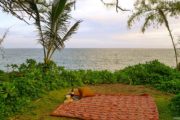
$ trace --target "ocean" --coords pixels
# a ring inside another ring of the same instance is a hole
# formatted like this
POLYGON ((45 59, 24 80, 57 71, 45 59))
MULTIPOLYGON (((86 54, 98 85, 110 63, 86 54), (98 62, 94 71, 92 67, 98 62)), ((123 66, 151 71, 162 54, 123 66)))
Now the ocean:
MULTIPOLYGON (((157 59, 161 62, 173 67, 175 66, 175 60, 174 53, 173 49, 121 49, 120 48, 114 49, 91 49, 83 48, 85 49, 79 48, 80 49, 74 48, 67 48, 60 51, 56 51, 56 52, 53 57, 53 59, 59 66, 63 66, 67 69, 86 69, 99 70, 103 70, 107 69, 112 71, 122 69, 128 66, 133 65, 140 63, 144 63, 147 61, 149 61, 157 59)), ((43 50, 41 49, 22 49, 18 48, 20 49, 4 49, 2 53, 1 51, 0 62, 0 69, 7 71, 8 71, 7 63, 8 64, 19 64, 23 63, 28 59, 34 59, 38 61, 38 62, 42 62, 43 60, 43 50)))

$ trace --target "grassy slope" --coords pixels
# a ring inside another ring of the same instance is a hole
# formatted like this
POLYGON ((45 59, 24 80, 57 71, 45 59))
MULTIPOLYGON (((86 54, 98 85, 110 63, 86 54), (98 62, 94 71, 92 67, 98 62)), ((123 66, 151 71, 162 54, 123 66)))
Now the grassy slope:
MULTIPOLYGON (((163 93, 159 91, 153 89, 153 88, 141 86, 134 86, 118 84, 103 84, 105 85, 90 86, 92 89, 99 93, 114 93, 133 94, 138 94, 147 93, 153 96, 157 104, 160 116, 160 120, 172 120, 171 112, 170 111, 168 107, 169 101, 172 96, 173 95, 163 93)), ((49 115, 59 104, 63 102, 64 96, 68 91, 70 89, 65 89, 63 90, 58 90, 50 92, 49 94, 33 102, 32 103, 25 111, 26 112, 21 113, 21 115, 18 115, 10 119, 13 120, 69 120, 71 119, 54 117, 49 116, 49 115)))

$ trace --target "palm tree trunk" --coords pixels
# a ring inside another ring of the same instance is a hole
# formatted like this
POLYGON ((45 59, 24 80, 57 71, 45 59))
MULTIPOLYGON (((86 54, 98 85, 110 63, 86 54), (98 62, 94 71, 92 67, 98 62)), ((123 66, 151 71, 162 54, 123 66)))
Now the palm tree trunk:
POLYGON ((41 24, 39 20, 38 23, 39 21, 38 25, 41 38, 41 40, 43 45, 43 49, 44 59, 44 63, 46 63, 47 56, 46 55, 46 51, 44 39, 41 27, 41 24))
POLYGON ((170 27, 167 27, 169 34, 170 35, 173 46, 175 54, 176 63, 176 67, 178 67, 178 61, 177 50, 174 42, 174 38, 173 37, 170 29, 168 28, 170 27))
POLYGON ((38 28, 41 39, 41 40, 43 47, 44 61, 45 63, 46 61, 46 52, 45 43, 42 30, 41 25, 41 23, 40 14, 36 3, 32 2, 29 2, 29 3, 34 11, 36 15, 35 21, 38 28))
POLYGON ((178 68, 178 62, 177 51, 174 40, 173 36, 171 32, 169 24, 166 16, 162 10, 160 9, 159 8, 159 12, 162 16, 164 20, 165 24, 166 27, 168 31, 172 42, 175 55, 176 63, 176 68, 178 68))
POLYGON ((57 48, 54 48, 51 53, 49 57, 49 59, 51 59, 53 54, 54 54, 54 53, 56 49, 57 48))
POLYGON ((175 44, 174 39, 169 26, 167 19, 165 19, 165 21, 166 27, 169 33, 172 43, 174 50, 176 62, 176 67, 178 67, 178 59, 177 50, 175 44))

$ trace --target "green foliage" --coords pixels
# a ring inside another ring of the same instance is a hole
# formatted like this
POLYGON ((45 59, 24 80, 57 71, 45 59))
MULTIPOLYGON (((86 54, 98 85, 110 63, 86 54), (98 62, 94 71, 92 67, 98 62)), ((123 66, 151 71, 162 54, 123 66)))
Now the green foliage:
POLYGON ((82 72, 81 70, 82 75, 81 73, 82 77, 82 80, 84 84, 99 84, 112 83, 116 83, 116 81, 115 77, 113 73, 107 70, 97 71, 93 70, 95 71, 91 70, 89 70, 82 72))
POLYGON ((180 94, 178 94, 173 98, 172 98, 171 102, 170 107, 173 112, 174 115, 179 117, 180 115, 180 94))
POLYGON ((137 85, 150 85, 158 89, 159 90, 171 93, 179 93, 180 89, 180 73, 178 70, 170 68, 170 67, 163 64, 156 60, 148 62, 147 62, 144 64, 140 64, 132 66, 126 67, 125 69, 117 71, 114 73, 118 82, 123 83, 137 85))
POLYGON ((9 82, 4 82, 0 83, 0 110, 1 112, 0 117, 3 118, 4 118, 14 113, 15 112, 16 112, 20 111, 24 104, 27 104, 29 101, 29 99, 22 97, 24 96, 19 96, 18 94, 18 90, 17 90, 15 85, 13 83, 9 82))
POLYGON ((84 80, 82 81, 86 84, 98 84, 100 81, 99 77, 100 79, 99 72, 100 71, 97 71, 87 70, 84 75, 84 80))
POLYGON ((118 71, 115 72, 115 73, 117 76, 118 81, 120 81, 124 83, 131 83, 136 85, 141 84, 148 84, 152 85, 161 84, 162 82, 169 81, 176 79, 180 79, 180 72, 175 69, 170 68, 170 67, 165 65, 161 63, 156 60, 148 62, 147 62, 144 64, 140 64, 132 66, 130 66, 122 70, 118 71))
POLYGON ((12 68, 12 72, 6 73, 0 70, 0 76, 4 76, 0 83, 0 118, 4 119, 11 115, 22 111, 25 106, 31 101, 41 97, 44 94, 49 91, 62 88, 71 87, 77 87, 81 86, 85 84, 92 84, 94 85, 99 84, 118 83, 122 83, 134 85, 149 85, 158 89, 159 90, 164 91, 170 93, 179 93, 180 89, 180 72, 161 63, 156 60, 142 64, 127 67, 122 70, 118 70, 113 72, 106 70, 99 71, 91 70, 67 70, 62 67, 57 66, 54 62, 51 61, 47 64, 42 63, 38 63, 34 60, 30 59, 24 63, 20 65, 8 65, 12 68))
POLYGON ((35 25, 40 28, 42 29, 38 29, 40 34, 39 35, 41 39, 40 43, 44 48, 44 62, 47 63, 51 60, 52 56, 56 50, 61 50, 65 46, 64 42, 68 40, 74 34, 75 34, 78 28, 81 21, 79 21, 79 20, 74 23, 72 22, 71 9, 73 7, 74 3, 74 1, 64 0, 54 0, 48 4, 50 5, 48 6, 52 6, 47 9, 49 11, 42 14, 44 15, 41 16, 47 16, 42 19, 41 19, 42 17, 38 18, 40 19, 38 24, 35 25))
POLYGON ((5 71, 0 70, 0 82, 4 81, 8 81, 9 79, 8 75, 4 72, 5 71))
POLYGON ((64 86, 61 84, 67 84, 64 87, 70 86, 68 81, 61 80, 61 78, 60 73, 64 70, 60 67, 56 66, 56 64, 52 62, 48 64, 38 63, 34 60, 29 59, 24 63, 18 66, 16 65, 11 65, 9 66, 13 68, 13 71, 9 73, 3 73, 3 72, 0 74, 5 74, 9 77, 9 81, 6 81, 0 82, 0 112, 1 110, 0 118, 5 119, 6 117, 11 115, 17 112, 20 112, 24 106, 26 106, 30 101, 38 98, 42 96, 45 92, 59 88, 61 88, 64 86))
POLYGON ((162 81, 161 83, 154 85, 154 87, 162 91, 164 91, 170 93, 175 93, 176 94, 180 92, 180 81, 178 78, 177 80, 165 81, 164 82, 162 81))

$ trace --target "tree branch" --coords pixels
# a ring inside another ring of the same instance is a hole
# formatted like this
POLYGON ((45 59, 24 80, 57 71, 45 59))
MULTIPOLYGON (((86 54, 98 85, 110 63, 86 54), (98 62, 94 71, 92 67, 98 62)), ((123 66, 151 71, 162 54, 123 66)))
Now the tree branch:
POLYGON ((112 7, 116 7, 116 12, 118 12, 118 10, 125 11, 130 11, 130 10, 122 8, 123 7, 119 6, 119 0, 116 0, 115 3, 111 2, 112 3, 107 3, 103 1, 105 0, 101 0, 101 1, 105 6, 110 7, 108 6, 112 7))

